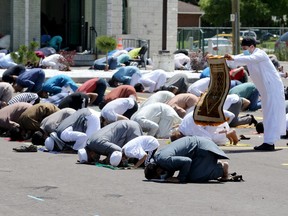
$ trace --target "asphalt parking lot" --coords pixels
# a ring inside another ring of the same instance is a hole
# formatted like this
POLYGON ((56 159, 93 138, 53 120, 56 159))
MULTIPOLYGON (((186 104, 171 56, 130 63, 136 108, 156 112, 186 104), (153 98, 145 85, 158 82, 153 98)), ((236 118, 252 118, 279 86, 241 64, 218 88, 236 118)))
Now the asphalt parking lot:
MULTIPOLYGON (((209 215, 218 216, 228 215, 243 216, 262 216, 273 215, 282 216, 287 215, 288 208, 287 203, 288 190, 286 186, 288 177, 288 153, 287 146, 288 140, 282 139, 276 143, 276 152, 257 152, 253 150, 254 146, 263 142, 263 134, 257 134, 253 126, 236 128, 237 134, 246 136, 249 140, 242 140, 235 146, 227 144, 221 148, 229 155, 230 172, 236 172, 243 175, 244 182, 228 182, 224 183, 214 182, 202 184, 171 184, 146 181, 144 177, 143 169, 129 170, 114 170, 107 168, 81 164, 77 164, 77 154, 54 154, 41 151, 30 153, 15 153, 12 148, 31 144, 23 142, 10 142, 4 138, 0 138, 0 189, 1 193, 0 200, 0 215, 20 216, 25 215, 37 216, 42 215, 70 215, 106 216, 117 215, 147 215, 172 216, 179 215, 184 216, 188 215, 203 216, 209 215)), ((258 121, 262 121, 262 114, 260 110, 252 113, 258 121)), ((159 140, 162 147, 168 144, 169 140, 159 140)), ((144 99, 150 95, 141 93, 140 98, 144 99)), ((287 87, 287 79, 282 80, 287 87)), ((243 115, 248 114, 243 111, 243 115)))

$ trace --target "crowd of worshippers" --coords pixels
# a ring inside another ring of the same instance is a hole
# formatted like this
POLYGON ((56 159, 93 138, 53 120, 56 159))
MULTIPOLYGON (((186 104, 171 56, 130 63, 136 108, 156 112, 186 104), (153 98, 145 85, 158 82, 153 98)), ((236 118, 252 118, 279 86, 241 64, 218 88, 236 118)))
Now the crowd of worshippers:
POLYGON ((242 125, 253 125, 259 132, 263 132, 263 125, 257 122, 253 115, 241 115, 240 111, 254 111, 261 108, 261 98, 258 91, 253 83, 248 81, 249 72, 243 68, 235 68, 230 71, 231 83, 231 88, 223 106, 223 110, 227 122, 217 126, 202 126, 195 123, 193 119, 194 108, 202 94, 207 91, 210 80, 209 73, 202 72, 200 79, 190 84, 186 72, 180 72, 168 79, 166 72, 160 69, 142 74, 137 66, 120 67, 108 81, 102 78, 93 78, 80 85, 75 83, 69 76, 63 74, 54 76, 45 80, 45 72, 40 68, 27 69, 20 65, 15 65, 4 71, 0 85, 0 127, 1 135, 8 137, 13 141, 31 140, 33 146, 44 146, 47 151, 68 152, 77 154, 79 163, 103 163, 113 166, 123 167, 133 164, 132 168, 145 167, 145 176, 149 179, 162 179, 173 182, 205 182, 211 180, 225 180, 229 179, 228 163, 219 159, 228 159, 227 155, 218 147, 227 143, 237 144, 239 140, 235 127, 242 125), (160 149, 159 139, 170 139, 171 143, 160 149), (139 93, 150 93, 147 99, 142 101, 139 97, 139 93), (175 171, 179 171, 178 177, 172 177, 175 171), (95 111, 94 106, 98 107, 100 111, 95 111))

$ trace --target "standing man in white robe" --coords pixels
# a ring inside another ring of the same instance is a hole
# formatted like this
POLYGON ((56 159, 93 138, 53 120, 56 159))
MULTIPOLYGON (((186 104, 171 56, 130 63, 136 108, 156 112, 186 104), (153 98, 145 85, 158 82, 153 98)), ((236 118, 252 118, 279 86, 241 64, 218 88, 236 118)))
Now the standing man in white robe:
POLYGON ((274 151, 275 149, 274 143, 279 140, 281 135, 286 134, 285 111, 285 104, 284 89, 282 81, 278 73, 268 55, 262 50, 256 47, 256 41, 252 38, 243 38, 241 45, 243 50, 243 54, 234 56, 227 54, 224 56, 228 61, 228 65, 232 60, 237 65, 247 65, 248 70, 251 78, 254 83, 259 91, 261 97, 263 117, 263 122, 265 130, 264 135, 264 141, 262 145, 256 146, 254 148, 255 150, 264 151, 274 151))

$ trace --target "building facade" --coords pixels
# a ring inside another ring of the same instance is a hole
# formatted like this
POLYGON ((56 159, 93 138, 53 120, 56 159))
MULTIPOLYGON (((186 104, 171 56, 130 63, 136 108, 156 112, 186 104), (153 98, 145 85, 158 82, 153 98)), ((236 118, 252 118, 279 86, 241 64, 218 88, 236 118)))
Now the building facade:
MULTIPOLYGON (((14 51, 18 49, 20 45, 27 45, 34 40, 41 42, 41 35, 48 34, 52 36, 59 35, 63 37, 62 48, 88 50, 96 50, 95 43, 95 37, 102 35, 107 35, 115 37, 116 39, 121 38, 125 41, 136 41, 145 40, 149 41, 149 51, 151 56, 155 53, 162 49, 162 34, 163 0, 61 0, 0 0, 0 14, 6 19, 0 19, 0 34, 5 35, 11 35, 10 49, 14 51)), ((173 53, 176 49, 177 35, 177 24, 178 0, 168 0, 167 5, 167 50, 173 53)))

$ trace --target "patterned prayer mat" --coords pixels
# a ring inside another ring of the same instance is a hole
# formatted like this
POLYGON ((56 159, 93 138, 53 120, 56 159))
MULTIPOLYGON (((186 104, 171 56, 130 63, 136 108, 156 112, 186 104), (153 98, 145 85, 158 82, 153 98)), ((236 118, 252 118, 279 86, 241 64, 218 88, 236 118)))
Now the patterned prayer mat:
POLYGON ((205 92, 200 98, 196 106, 195 107, 193 117, 196 124, 201 125, 209 125, 216 126, 221 124, 226 121, 223 111, 223 105, 224 103, 230 88, 230 81, 229 70, 226 63, 224 57, 217 56, 213 56, 207 59, 210 69, 210 82, 208 87, 208 91, 205 92))

